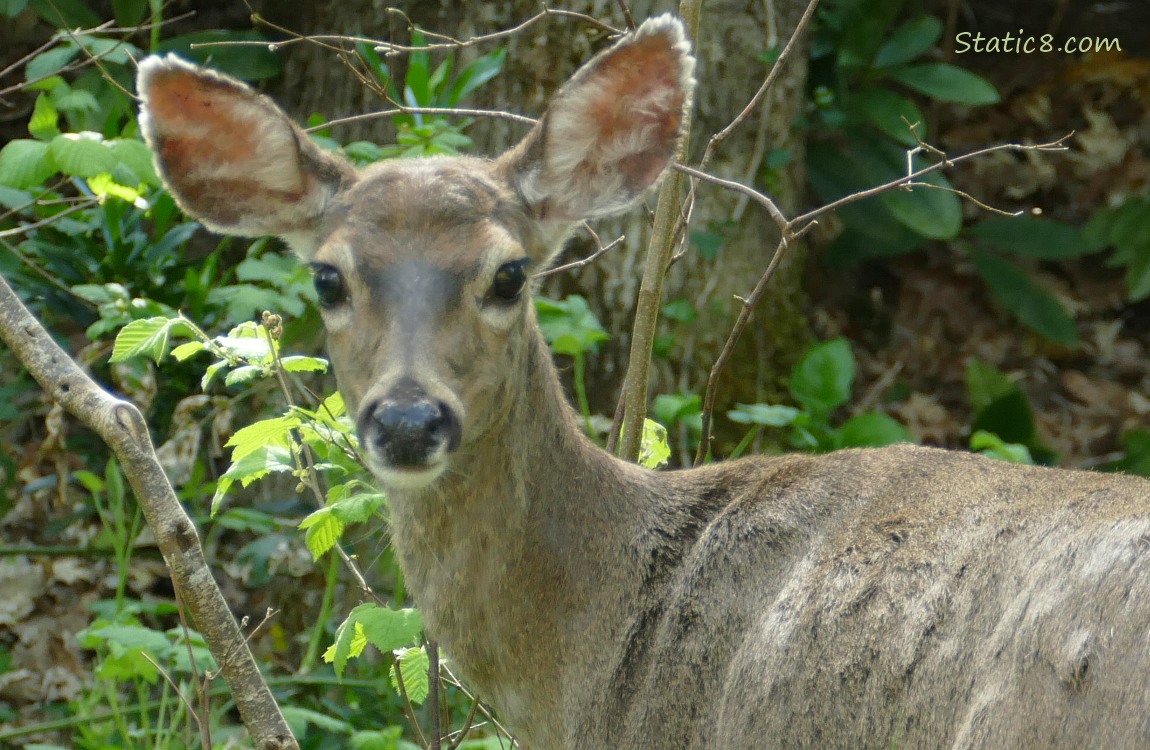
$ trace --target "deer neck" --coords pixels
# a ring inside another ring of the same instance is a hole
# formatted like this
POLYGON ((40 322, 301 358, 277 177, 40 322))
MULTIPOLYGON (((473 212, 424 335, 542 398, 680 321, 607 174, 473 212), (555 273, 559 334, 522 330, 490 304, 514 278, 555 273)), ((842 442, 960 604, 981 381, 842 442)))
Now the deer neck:
POLYGON ((623 598, 635 577, 627 566, 627 540, 654 505, 646 495, 651 473, 616 459, 592 444, 581 432, 559 382, 550 352, 537 331, 526 340, 524 383, 505 404, 506 413, 483 438, 457 452, 450 471, 425 490, 391 493, 394 543, 409 587, 423 612, 429 636, 438 639, 466 677, 515 726, 515 715, 560 717, 562 681, 555 674, 594 658, 588 651, 609 640, 620 619, 604 612, 603 590, 623 598))

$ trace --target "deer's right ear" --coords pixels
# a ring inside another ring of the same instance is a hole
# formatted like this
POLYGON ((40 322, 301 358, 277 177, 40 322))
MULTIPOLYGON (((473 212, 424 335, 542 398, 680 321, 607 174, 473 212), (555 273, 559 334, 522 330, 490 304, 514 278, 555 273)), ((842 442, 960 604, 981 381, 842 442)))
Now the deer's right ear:
POLYGON ((355 170, 347 160, 321 151, 275 103, 238 80, 194 66, 172 55, 146 58, 139 66, 137 87, 141 100, 140 125, 162 179, 182 209, 217 232, 243 236, 283 236, 297 253, 306 257, 314 252, 314 232, 325 207, 341 189, 355 180, 355 170))

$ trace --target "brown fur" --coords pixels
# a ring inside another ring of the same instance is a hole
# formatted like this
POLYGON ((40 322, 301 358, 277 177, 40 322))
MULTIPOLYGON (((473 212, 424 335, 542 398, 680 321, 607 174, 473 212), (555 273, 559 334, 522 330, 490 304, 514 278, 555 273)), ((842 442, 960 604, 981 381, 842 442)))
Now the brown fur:
MULTIPOLYGON (((346 281, 349 298, 325 311, 331 353, 346 400, 370 424, 374 404, 416 388, 458 416, 463 436, 438 473, 377 468, 389 494, 394 544, 431 636, 439 640, 454 665, 532 750, 707 748, 1132 748, 1150 746, 1150 483, 1129 477, 1013 466, 970 455, 906 446, 811 456, 748 459, 679 472, 651 472, 608 455, 581 435, 527 301, 491 302, 492 279, 500 265, 524 257, 543 267, 572 218, 625 204, 667 165, 690 88, 685 46, 672 21, 648 24, 579 73, 523 145, 493 162, 471 158, 388 162, 356 175, 300 139, 282 114, 268 124, 278 161, 269 186, 313 185, 297 198, 257 185, 242 201, 283 223, 227 225, 227 214, 204 217, 226 231, 286 233, 301 256, 336 269, 346 281), (548 138, 557 117, 570 132, 583 116, 607 143, 570 144, 548 138), (644 83, 636 118, 611 107, 644 83), (634 57, 653 68, 649 76, 632 75, 634 57), (317 219, 292 214, 296 204, 321 211, 317 219)), ((211 99, 214 124, 227 133, 269 102, 231 81, 217 100, 220 78, 170 61, 152 60, 141 72, 145 127, 173 193, 191 210, 210 210, 229 198, 165 159, 185 152, 171 141, 186 133, 203 147, 212 143, 173 107, 148 108, 159 86, 211 99)), ((271 148, 249 134, 257 159, 271 148)))

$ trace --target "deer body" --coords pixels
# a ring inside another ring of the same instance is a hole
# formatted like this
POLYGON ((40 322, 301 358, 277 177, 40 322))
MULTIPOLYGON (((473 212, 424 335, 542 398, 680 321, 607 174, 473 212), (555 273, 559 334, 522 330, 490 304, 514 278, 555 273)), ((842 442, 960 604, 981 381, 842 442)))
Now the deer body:
POLYGON ((969 455, 912 447, 745 460, 676 472, 654 472, 617 460, 584 438, 564 395, 530 303, 527 269, 545 266, 574 220, 619 212, 648 190, 670 162, 690 98, 693 66, 679 23, 665 17, 651 21, 590 62, 556 96, 544 119, 518 147, 497 159, 443 158, 382 163, 361 171, 312 145, 275 105, 242 84, 170 58, 151 58, 141 66, 142 126, 172 193, 184 208, 221 233, 282 236, 313 267, 334 366, 371 469, 389 495, 394 545, 427 627, 465 678, 532 750, 703 748, 1065 748, 1150 746, 1150 483, 1134 478, 1012 466, 969 455))

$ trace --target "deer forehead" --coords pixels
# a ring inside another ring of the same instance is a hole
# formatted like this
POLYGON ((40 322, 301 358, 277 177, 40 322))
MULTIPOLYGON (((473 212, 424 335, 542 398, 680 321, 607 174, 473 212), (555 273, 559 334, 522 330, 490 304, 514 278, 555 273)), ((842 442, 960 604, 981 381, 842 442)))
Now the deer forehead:
POLYGON ((365 171, 352 187, 336 198, 325 216, 321 244, 314 260, 334 265, 345 272, 369 276, 391 273, 395 267, 416 262, 433 266, 466 280, 487 275, 504 262, 527 255, 536 241, 526 206, 500 177, 492 161, 458 157, 401 160, 381 163, 365 171))

